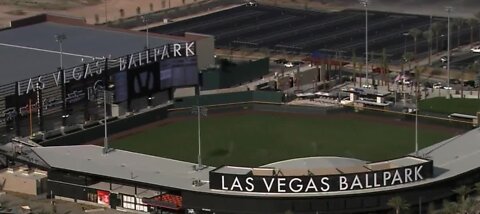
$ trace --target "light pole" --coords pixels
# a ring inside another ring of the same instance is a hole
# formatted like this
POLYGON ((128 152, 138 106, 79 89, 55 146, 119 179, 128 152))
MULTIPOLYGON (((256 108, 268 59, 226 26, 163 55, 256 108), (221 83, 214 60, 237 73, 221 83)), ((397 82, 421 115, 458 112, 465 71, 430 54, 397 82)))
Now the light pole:
POLYGON ((418 109, 419 91, 420 77, 421 73, 419 68, 417 67, 415 68, 416 72, 416 90, 415 100, 416 98, 415 107, 416 107, 415 112, 415 155, 418 156, 418 115, 419 107, 418 109))
POLYGON ((409 33, 408 32, 405 32, 401 34, 404 36, 404 54, 403 52, 405 58, 406 56, 406 40, 409 35, 409 33))
POLYGON ((366 81, 367 85, 369 84, 368 81, 368 0, 360 0, 360 3, 364 6, 365 10, 365 65, 366 81))
MULTIPOLYGON (((406 96, 404 88, 405 80, 405 69, 403 65, 402 68, 402 79, 401 77, 402 84, 403 102, 404 106, 406 102, 406 96)), ((409 33, 408 32, 404 32, 402 35, 404 36, 404 53, 402 59, 403 62, 401 63, 405 63, 407 62, 406 45, 406 40, 409 35, 409 33)))
POLYGON ((68 39, 67 38, 65 34, 57 34, 54 36, 56 41, 57 42, 59 43, 60 59, 60 68, 63 69, 63 47, 62 45, 64 40, 68 39))
POLYGON ((447 38, 447 85, 448 95, 446 96, 450 96, 450 14, 453 8, 450 6, 445 7, 445 9, 447 12, 447 35, 448 33, 447 38))
POLYGON ((198 154, 197 158, 198 164, 196 170, 200 170, 204 167, 203 166, 201 158, 201 116, 207 116, 207 113, 208 109, 199 105, 192 107, 192 113, 197 114, 197 124, 198 142, 198 154))
POLYGON ((145 24, 146 28, 146 48, 144 49, 148 49, 149 47, 149 29, 148 20, 149 22, 147 15, 143 15, 142 17, 141 15, 142 21, 145 24))
MULTIPOLYGON (((113 88, 113 85, 108 84, 108 80, 104 82, 103 95, 103 102, 104 120, 104 144, 103 153, 106 154, 110 151, 110 149, 108 143, 108 138, 107 119, 107 93, 106 93, 108 89, 113 88)), ((107 64, 107 61, 106 62, 107 64)))

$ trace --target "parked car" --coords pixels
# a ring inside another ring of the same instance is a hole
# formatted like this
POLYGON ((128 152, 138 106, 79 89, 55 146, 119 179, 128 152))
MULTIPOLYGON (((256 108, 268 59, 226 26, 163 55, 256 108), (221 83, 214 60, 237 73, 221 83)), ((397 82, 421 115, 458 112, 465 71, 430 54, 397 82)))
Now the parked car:
POLYGON ((440 59, 441 62, 443 63, 447 63, 448 59, 448 57, 446 56, 442 56, 440 59))
POLYGON ((304 62, 302 61, 295 61, 291 63, 295 66, 296 66, 304 64, 304 62))
POLYGON ((480 46, 476 46, 472 48, 471 47, 471 51, 474 53, 480 53, 480 46))
POLYGON ((284 64, 288 62, 286 59, 282 58, 274 60, 275 63, 278 64, 284 64))
POLYGON ((375 73, 390 73, 390 72, 388 69, 386 72, 385 68, 380 67, 376 67, 372 69, 372 72, 375 73))
POLYGON ((257 4, 255 1, 254 1, 246 1, 248 2, 244 5, 249 6, 253 7, 258 5, 257 4))
POLYGON ((434 89, 439 89, 443 88, 442 84, 440 83, 434 83, 433 86, 434 89))
POLYGON ((454 89, 450 86, 444 86, 443 89, 450 90, 454 89))
POLYGON ((374 87, 370 84, 365 84, 361 86, 364 88, 370 88, 374 87))
POLYGON ((285 67, 290 68, 294 66, 292 62, 288 62, 284 64, 285 67))

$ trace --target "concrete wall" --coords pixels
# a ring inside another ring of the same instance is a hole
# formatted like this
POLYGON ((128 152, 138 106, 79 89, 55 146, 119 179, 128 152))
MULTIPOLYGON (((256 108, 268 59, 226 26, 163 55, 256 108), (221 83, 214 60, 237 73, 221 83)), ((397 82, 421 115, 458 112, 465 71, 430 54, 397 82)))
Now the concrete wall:
POLYGON ((33 195, 37 195, 42 193, 46 191, 46 180, 47 180, 46 176, 37 174, 19 171, 18 170, 14 171, 6 169, 0 172, 0 181, 3 186, 3 190, 25 194, 33 195))

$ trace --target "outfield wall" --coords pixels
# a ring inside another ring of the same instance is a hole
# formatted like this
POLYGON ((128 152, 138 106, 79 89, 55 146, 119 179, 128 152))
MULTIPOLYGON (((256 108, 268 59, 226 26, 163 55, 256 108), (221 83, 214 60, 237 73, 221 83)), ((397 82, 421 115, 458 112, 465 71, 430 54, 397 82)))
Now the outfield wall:
MULTIPOLYGON (((413 129, 415 119, 414 114, 390 111, 386 110, 364 108, 358 112, 355 108, 332 106, 333 107, 311 106, 289 105, 282 103, 283 93, 268 91, 247 91, 222 94, 204 95, 200 96, 200 105, 208 108, 208 114, 212 114, 238 112, 267 112, 278 113, 301 114, 324 115, 339 113, 352 113, 362 115, 378 117, 383 117, 407 121, 411 121, 413 129)), ((176 100, 175 104, 165 106, 160 108, 156 108, 124 118, 108 121, 108 134, 110 135, 119 133, 137 127, 169 118, 182 117, 193 117, 192 111, 191 107, 197 105, 197 97, 184 97, 176 100)), ((73 145, 84 144, 104 137, 104 125, 96 123, 97 124, 88 128, 64 135, 59 133, 57 137, 41 142, 42 146, 73 145)), ((452 119, 419 115, 418 122, 422 125, 439 125, 447 127, 454 127, 465 130, 473 128, 472 123, 452 119)))
MULTIPOLYGON (((143 125, 161 120, 167 118, 167 112, 171 105, 166 105, 166 106, 153 109, 145 112, 121 119, 117 119, 109 121, 107 119, 108 131, 109 135, 115 134, 143 125)), ((87 143, 100 138, 103 138, 104 134, 104 124, 99 124, 80 131, 69 134, 48 140, 41 143, 42 146, 49 146, 72 145, 78 145, 87 143)))

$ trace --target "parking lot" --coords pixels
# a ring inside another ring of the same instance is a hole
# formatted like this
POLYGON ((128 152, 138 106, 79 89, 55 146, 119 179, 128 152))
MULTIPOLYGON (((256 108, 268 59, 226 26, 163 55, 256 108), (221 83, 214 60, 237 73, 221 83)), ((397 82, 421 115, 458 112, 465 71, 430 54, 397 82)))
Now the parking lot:
MULTIPOLYGON (((244 48, 258 49, 267 48, 278 52, 291 53, 310 53, 316 50, 321 50, 327 54, 334 55, 337 51, 348 57, 354 50, 357 56, 364 57, 365 48, 365 13, 361 10, 346 10, 338 12, 318 12, 307 10, 299 10, 259 5, 257 6, 243 6, 161 26, 149 29, 153 32, 176 35, 180 35, 187 31, 215 35, 216 47, 237 49, 244 48)), ((368 21, 369 45, 369 51, 375 53, 377 59, 384 48, 391 59, 399 59, 405 52, 414 52, 414 37, 404 34, 414 28, 425 31, 429 28, 430 24, 439 23, 440 28, 432 42, 433 49, 445 50, 447 37, 446 18, 415 15, 398 14, 382 12, 369 11, 368 21)), ((467 23, 463 23, 460 28, 452 25, 451 43, 453 48, 462 44, 470 43, 470 28, 467 23)), ((417 54, 425 54, 428 50, 428 41, 420 34, 417 38, 417 54)), ((474 30, 474 38, 478 38, 478 30, 474 30)))

